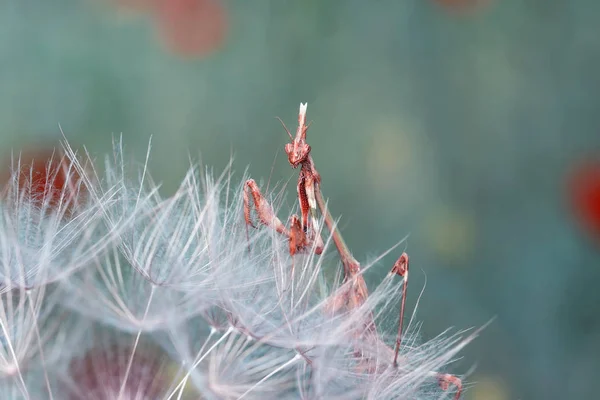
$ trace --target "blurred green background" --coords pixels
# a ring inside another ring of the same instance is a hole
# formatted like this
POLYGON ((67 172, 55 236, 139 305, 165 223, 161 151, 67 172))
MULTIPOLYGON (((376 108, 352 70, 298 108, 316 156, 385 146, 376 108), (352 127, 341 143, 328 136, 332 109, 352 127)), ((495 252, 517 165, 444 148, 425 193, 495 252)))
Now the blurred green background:
MULTIPOLYGON (((112 136, 122 134, 129 151, 142 162, 150 136, 154 139, 150 171, 171 191, 188 167, 188 155, 201 155, 203 162, 221 171, 233 156, 238 178, 248 165, 251 176, 281 184, 291 179, 286 207, 294 206, 295 178, 282 149, 288 138, 275 116, 294 128, 299 102, 308 102, 309 140, 333 214, 340 217, 344 235, 355 256, 365 264, 410 233, 407 245, 412 271, 408 305, 412 310, 426 282, 416 318, 423 321, 422 338, 429 339, 450 326, 461 330, 497 318, 465 352, 453 371, 462 374, 477 364, 469 380, 475 384, 465 395, 465 399, 595 399, 597 376, 600 366, 600 249, 578 226, 566 202, 565 173, 584 156, 600 150, 600 3, 593 0, 495 0, 477 7, 466 1, 418 0, 297 0, 211 1, 225 13, 220 26, 226 36, 215 38, 213 48, 192 54, 172 49, 160 28, 160 11, 140 7, 144 0, 128 0, 128 7, 106 0, 0 0, 0 146, 4 156, 17 149, 60 141, 59 123, 74 146, 85 145, 97 155, 110 151, 112 136)), ((388 271, 398 254, 392 254, 368 277, 371 284, 388 271)), ((194 1, 178 1, 170 17, 181 16, 194 1)), ((192 26, 211 26, 205 12, 192 26)), ((178 37, 200 34, 192 30, 178 37)))

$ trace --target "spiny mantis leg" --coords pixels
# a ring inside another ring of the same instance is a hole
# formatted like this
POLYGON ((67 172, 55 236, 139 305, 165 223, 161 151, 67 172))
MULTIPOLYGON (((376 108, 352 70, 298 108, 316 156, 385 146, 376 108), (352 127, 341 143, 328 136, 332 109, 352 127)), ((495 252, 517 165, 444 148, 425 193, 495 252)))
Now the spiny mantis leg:
MULTIPOLYGON (((404 251, 395 263, 390 273, 403 277, 403 284, 401 304, 399 314, 399 318, 398 331, 395 346, 393 364, 394 368, 398 366, 398 359, 401 343, 403 331, 403 325, 405 306, 407 293, 409 269, 409 257, 404 251)), ((459 377, 449 374, 436 373, 439 385, 444 391, 448 390, 451 384, 457 388, 454 399, 457 400, 460 398, 462 391, 462 383, 459 377)))
POLYGON ((297 185, 298 198, 300 207, 301 215, 301 225, 304 232, 308 232, 309 225, 308 216, 310 205, 309 198, 307 194, 306 179, 303 175, 304 170, 301 170, 297 185))
POLYGON ((275 214, 270 204, 262 194, 257 184, 253 179, 250 179, 245 182, 243 193, 244 209, 244 216, 246 224, 256 228, 252 221, 251 216, 250 200, 252 199, 259 219, 263 224, 288 237, 289 237, 289 232, 285 226, 275 214))
POLYGON ((395 351, 394 352, 393 366, 396 367, 398 366, 397 361, 402 338, 403 324, 408 281, 409 263, 409 258, 407 254, 403 252, 394 265, 390 273, 403 277, 403 286, 401 303, 399 315, 398 331, 396 339, 395 351))

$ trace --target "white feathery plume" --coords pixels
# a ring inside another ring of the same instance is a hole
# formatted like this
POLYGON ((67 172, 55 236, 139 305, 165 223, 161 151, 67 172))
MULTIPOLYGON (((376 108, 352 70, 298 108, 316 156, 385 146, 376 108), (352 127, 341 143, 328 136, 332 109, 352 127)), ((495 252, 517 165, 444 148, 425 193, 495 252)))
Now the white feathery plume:
POLYGON ((158 286, 149 281, 129 264, 118 250, 114 249, 96 260, 94 269, 90 269, 74 276, 67 282, 63 286, 66 293, 63 300, 64 305, 77 311, 82 315, 113 326, 121 331, 134 332, 140 331, 147 332, 163 329, 167 326, 183 321, 200 312, 207 305, 191 294, 165 286, 158 286))
POLYGON ((77 342, 82 336, 87 327, 88 323, 72 315, 59 307, 59 301, 60 291, 45 285, 32 289, 11 289, 0 295, 0 380, 12 380, 18 389, 27 397, 28 390, 25 382, 29 373, 37 373, 46 381, 48 393, 51 397, 50 384, 46 370, 69 359, 75 350, 71 345, 77 342))

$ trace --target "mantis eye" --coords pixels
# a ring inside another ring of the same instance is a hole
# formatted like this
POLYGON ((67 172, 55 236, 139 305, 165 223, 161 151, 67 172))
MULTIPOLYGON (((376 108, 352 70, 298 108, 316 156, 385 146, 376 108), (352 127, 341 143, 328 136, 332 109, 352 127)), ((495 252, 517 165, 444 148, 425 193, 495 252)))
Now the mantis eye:
POLYGON ((284 148, 286 153, 289 154, 293 151, 293 145, 291 143, 287 143, 284 148))
POLYGON ((305 148, 305 152, 306 154, 310 153, 311 149, 311 146, 307 144, 306 144, 305 148))

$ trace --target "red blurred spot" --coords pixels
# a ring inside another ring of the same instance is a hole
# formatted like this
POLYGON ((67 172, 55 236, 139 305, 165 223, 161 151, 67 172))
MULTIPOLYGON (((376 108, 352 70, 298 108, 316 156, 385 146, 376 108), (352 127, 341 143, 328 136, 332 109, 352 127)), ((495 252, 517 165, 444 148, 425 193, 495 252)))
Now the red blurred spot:
POLYGON ((219 0, 157 0, 156 15, 159 32, 162 39, 170 51, 185 57, 196 57, 209 54, 219 48, 225 40, 227 29, 226 11, 219 0))
POLYGON ((576 216, 585 229, 591 233, 598 239, 600 239, 600 161, 586 161, 577 167, 569 178, 569 194, 572 206, 576 216))
POLYGON ((156 351, 142 347, 135 350, 127 346, 116 344, 106 347, 95 348, 89 351, 82 358, 73 360, 70 365, 71 381, 69 388, 71 392, 69 399, 75 400, 88 399, 153 399, 164 398, 169 386, 166 377, 166 359, 156 351))
POLYGON ((4 165, 0 175, 0 180, 4 189, 3 193, 9 190, 24 192, 27 197, 35 201, 47 202, 52 208, 60 204, 70 206, 80 188, 80 177, 68 159, 57 151, 49 148, 45 149, 26 150, 13 158, 12 165, 10 160, 4 165))

